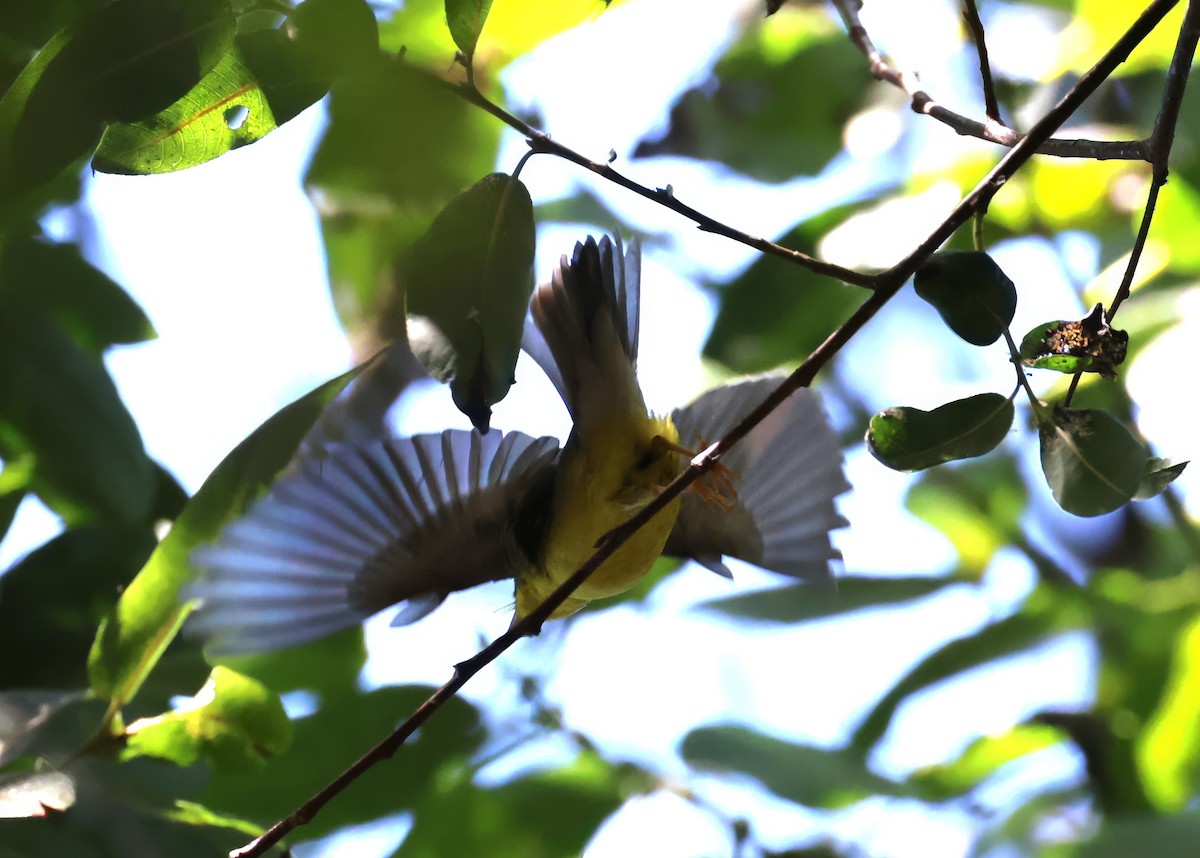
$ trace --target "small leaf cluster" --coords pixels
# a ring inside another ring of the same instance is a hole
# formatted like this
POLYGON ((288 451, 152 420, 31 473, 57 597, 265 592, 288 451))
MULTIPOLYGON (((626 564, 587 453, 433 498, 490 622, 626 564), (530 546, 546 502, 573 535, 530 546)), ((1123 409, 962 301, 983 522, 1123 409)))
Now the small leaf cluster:
MULTIPOLYGON (((883 464, 898 471, 916 471, 957 460, 982 456, 997 447, 1007 436, 1014 419, 1013 397, 1025 388, 1039 434, 1041 467, 1054 499, 1065 511, 1084 517, 1111 513, 1133 499, 1142 500, 1159 494, 1186 466, 1151 457, 1145 446, 1114 416, 1102 410, 1071 408, 1065 404, 1050 407, 1039 401, 1022 378, 1010 397, 988 392, 948 403, 928 412, 912 407, 888 408, 871 418, 866 438, 869 450, 883 464)), ((1108 380, 1115 378, 1115 367, 1125 359, 1129 338, 1126 332, 1112 328, 1101 304, 1079 321, 1053 321, 1036 327, 1024 336, 1018 353, 1008 330, 1017 308, 1017 288, 988 254, 982 251, 945 250, 934 254, 914 275, 914 291, 937 310, 947 327, 968 343, 985 347, 1005 337, 1019 374, 1022 366, 1073 374, 1093 371, 1108 380)))

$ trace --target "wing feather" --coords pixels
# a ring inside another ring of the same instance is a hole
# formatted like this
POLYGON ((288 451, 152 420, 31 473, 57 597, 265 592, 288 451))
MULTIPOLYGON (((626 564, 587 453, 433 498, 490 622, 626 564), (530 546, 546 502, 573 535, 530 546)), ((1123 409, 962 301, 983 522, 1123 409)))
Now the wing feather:
MULTIPOLYGON (((679 516, 666 547, 666 553, 693 558, 722 575, 730 574, 720 557, 735 557, 784 575, 818 581, 832 581, 829 563, 840 556, 830 542, 829 531, 846 525, 845 519, 836 512, 835 498, 850 488, 842 471, 842 456, 836 435, 828 423, 816 392, 805 389, 796 392, 722 459, 722 464, 734 474, 738 493, 736 502, 727 511, 690 493, 684 495, 679 516)), ((695 450, 718 439, 764 400, 781 379, 768 375, 715 388, 672 415, 683 445, 695 450)))
POLYGON ((192 552, 191 561, 198 574, 186 595, 202 602, 188 629, 209 638, 212 651, 239 652, 293 645, 347 627, 390 605, 402 603, 397 622, 412 622, 435 608, 449 592, 514 575, 525 560, 512 534, 517 520, 534 513, 524 506, 545 495, 540 489, 551 477, 559 443, 553 438, 534 439, 523 434, 450 430, 442 433, 332 447, 307 460, 283 478, 240 519, 229 525, 215 543, 192 552))

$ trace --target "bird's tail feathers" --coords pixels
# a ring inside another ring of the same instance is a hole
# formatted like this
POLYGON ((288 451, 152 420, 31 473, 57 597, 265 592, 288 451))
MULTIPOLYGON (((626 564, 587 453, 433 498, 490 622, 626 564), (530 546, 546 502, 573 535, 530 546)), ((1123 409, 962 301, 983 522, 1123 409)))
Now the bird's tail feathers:
POLYGON ((570 261, 563 255, 549 282, 539 285, 534 291, 521 345, 538 363, 560 393, 574 421, 580 420, 579 390, 606 382, 614 391, 623 389, 613 371, 622 371, 632 378, 636 368, 640 322, 640 246, 635 239, 625 251, 619 232, 612 239, 603 236, 599 242, 589 236, 585 243, 577 243, 570 261))

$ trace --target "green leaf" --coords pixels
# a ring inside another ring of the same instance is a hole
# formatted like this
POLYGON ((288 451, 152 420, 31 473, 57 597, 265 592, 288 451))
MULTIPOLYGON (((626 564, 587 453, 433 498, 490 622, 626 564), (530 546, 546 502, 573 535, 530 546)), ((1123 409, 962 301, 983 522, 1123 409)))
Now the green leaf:
POLYGON ((931 801, 944 801, 962 796, 977 787, 1002 767, 1015 760, 1062 742, 1061 732, 1053 727, 1032 723, 1018 725, 1001 735, 980 737, 971 742, 958 758, 948 763, 918 770, 909 777, 909 784, 923 799, 931 801))
POLYGON ((239 515, 287 463, 322 410, 367 364, 363 364, 309 392, 274 415, 227 455, 194 496, 98 630, 88 658, 89 681, 95 694, 109 701, 114 712, 133 697, 177 633, 191 607, 179 601, 179 590, 189 579, 188 553, 196 546, 215 537, 226 522, 239 515))
POLYGON ((18 508, 26 496, 34 477, 35 461, 31 455, 26 454, 4 462, 0 466, 0 541, 7 534, 18 508))
POLYGON ((30 552, 0 577, 0 652, 38 654, 36 658, 0 658, 0 688, 51 688, 84 686, 87 681, 85 662, 96 629, 120 589, 129 582, 153 550, 156 541, 149 525, 124 527, 89 525, 70 529, 30 552))
POLYGON ((449 382, 456 406, 483 432, 488 428, 492 405, 504 398, 513 382, 526 311, 533 286, 534 224, 531 198, 521 181, 501 173, 492 173, 446 206, 412 250, 406 294, 406 308, 413 351, 434 377, 449 382))
MULTIPOLYGON (((251 778, 218 771, 200 801, 211 809, 259 820, 274 820, 286 816, 375 743, 385 737, 435 690, 424 686, 385 687, 366 694, 341 694, 327 698, 316 712, 293 722, 295 731, 292 745, 251 778)), ((451 700, 398 751, 394 759, 375 766, 351 785, 304 829, 304 838, 319 838, 340 828, 418 807, 452 777, 458 777, 486 738, 477 709, 458 697, 451 700)))
POLYGON ((141 308, 120 286, 84 259, 77 247, 70 244, 54 243, 38 238, 14 235, 5 242, 0 260, 0 304, 8 305, 15 299, 47 310, 76 343, 97 357, 112 345, 137 343, 154 338, 156 334, 141 308))
POLYGON ((101 362, 70 339, 47 311, 24 302, 9 300, 0 314, 0 448, 7 457, 27 453, 35 456, 38 491, 48 503, 73 522, 99 514, 132 523, 146 520, 155 490, 155 474, 136 427, 101 362))
POLYGON ((236 40, 236 49, 250 74, 256 82, 268 105, 276 125, 282 125, 316 102, 320 101, 329 90, 331 83, 330 74, 314 60, 310 53, 300 48, 283 28, 268 28, 239 34, 236 40))
POLYGON ((379 30, 374 12, 366 0, 304 0, 289 14, 288 29, 297 48, 304 58, 328 80, 367 67, 379 58, 379 30))
POLYGON ((1101 515, 1116 510, 1133 498, 1141 485, 1148 459, 1146 450, 1119 421, 1106 412, 1087 409, 1074 410, 1059 407, 1054 409, 1039 427, 1042 468, 1055 500, 1066 512, 1085 517, 1101 515))
POLYGON ((943 320, 959 337, 972 344, 982 346, 994 343, 1006 331, 1014 316, 1017 298, 1015 286, 989 255, 980 251, 947 250, 936 253, 917 270, 914 277, 914 289, 918 295, 937 309, 943 320))
POLYGON ((686 762, 695 768, 742 772, 757 779, 769 790, 780 797, 809 807, 830 809, 848 806, 872 795, 900 796, 906 794, 903 786, 871 772, 857 753, 847 749, 825 749, 786 742, 739 726, 725 725, 694 730, 685 737, 681 751, 686 762))
POLYGON ((483 28, 493 0, 445 0, 446 16, 447 23, 455 43, 469 61, 474 54, 478 40, 483 28))
POLYGON ((1147 462, 1146 469, 1138 488, 1133 497, 1134 500, 1147 500, 1160 494, 1166 490, 1167 486, 1180 476, 1189 463, 1188 461, 1179 462, 1158 457, 1150 457, 1147 462))
POLYGON ((1194 619, 1179 632, 1171 659, 1171 673, 1156 710, 1147 722, 1138 742, 1136 750, 1138 762, 1147 793, 1155 805, 1169 812, 1179 812, 1185 808, 1200 782, 1200 619, 1194 619))
POLYGON ((311 691, 326 699, 339 695, 351 694, 356 690, 358 678, 366 661, 366 651, 361 627, 356 626, 338 633, 301 645, 268 652, 245 655, 220 657, 219 661, 245 675, 256 679, 279 693, 301 689, 311 691))
POLYGON ((104 134, 91 164, 99 172, 133 175, 146 175, 176 171, 207 162, 231 150, 258 140, 277 127, 268 101, 236 49, 223 55, 217 66, 179 100, 161 112, 135 123, 110 125, 104 134))
POLYGON ((262 835, 265 829, 260 825, 232 815, 216 812, 196 802, 177 800, 174 809, 165 812, 163 816, 169 820, 187 825, 225 828, 255 838, 262 835))
POLYGON ((464 776, 450 789, 427 790, 424 801, 416 809, 413 828, 394 855, 398 858, 438 858, 442 856, 486 855, 490 858, 554 858, 581 855, 599 825, 621 806, 631 776, 626 767, 615 766, 595 753, 584 752, 566 766, 523 776, 495 788, 480 787, 464 776))
MULTIPOLYGON (((501 125, 451 92, 398 61, 389 59, 333 87, 329 103, 329 125, 305 181, 321 198, 322 222, 335 305, 347 327, 357 335, 383 342, 403 336, 403 262, 444 204, 494 169, 501 125)), ((438 1, 436 25, 445 33, 442 6, 438 1)))
POLYGON ((977 580, 987 568, 996 552, 1013 542, 1021 539, 1020 521, 1026 507, 1028 494, 1011 455, 1002 453, 985 459, 976 459, 954 468, 938 468, 925 471, 910 489, 905 499, 905 506, 913 514, 942 533, 950 542, 958 554, 959 564, 956 574, 963 579, 977 580))
POLYGON ((1169 816, 1128 816, 1106 819, 1095 839, 1076 848, 1066 847, 1055 854, 1052 858, 1128 858, 1135 855, 1153 856, 1157 858, 1193 858, 1196 851, 1196 843, 1200 841, 1200 814, 1188 813, 1169 816))
POLYGON ((75 801, 75 785, 73 779, 64 772, 28 772, 0 777, 0 818, 40 817, 67 810, 75 801))
POLYGON ((634 152, 634 158, 671 155, 722 162, 744 174, 764 182, 782 182, 801 174, 816 175, 841 149, 841 130, 861 105, 863 91, 872 83, 866 66, 839 28, 832 26, 829 17, 814 10, 778 17, 752 28, 718 63, 710 80, 684 93, 672 107, 667 132, 658 139, 640 141, 634 152))
POLYGON ((895 470, 915 471, 956 460, 981 456, 995 448, 1007 435, 1014 417, 1014 406, 1009 398, 995 393, 985 393, 948 403, 928 412, 909 407, 889 408, 871 418, 866 438, 869 450, 882 464, 895 470))
POLYGON ((214 668, 206 684, 190 701, 163 715, 140 719, 130 724, 125 731, 126 743, 122 757, 150 756, 168 760, 182 766, 189 766, 201 759, 208 761, 216 771, 235 773, 257 771, 267 759, 287 749, 292 737, 292 726, 277 696, 260 683, 225 667, 214 668))
POLYGON ((988 625, 976 632, 951 641, 929 655, 913 668, 880 700, 854 731, 852 745, 865 754, 882 738, 901 703, 913 694, 960 673, 983 666, 989 662, 1033 648, 1053 635, 1069 628, 1070 622, 1061 618, 1055 610, 1033 612, 1026 610, 988 625))
MULTIPOLYGON (((862 302, 859 290, 840 285, 772 256, 760 256, 745 272, 732 282, 718 289, 719 311, 704 348, 704 355, 722 363, 739 373, 751 374, 803 360, 862 302)), ((784 246, 812 255, 822 237, 839 224, 853 211, 849 206, 828 211, 799 224, 777 241, 784 246)))
POLYGON ((1035 327, 1023 337, 1019 350, 1022 362, 1027 366, 1047 369, 1062 373, 1095 372, 1108 379, 1115 378, 1115 367, 1125 360, 1129 339, 1127 331, 1114 329, 1109 325, 1103 305, 1098 303, 1086 318, 1075 321, 1053 321, 1035 327))
POLYGON ((50 178, 94 147, 105 124, 112 121, 133 122, 164 109, 189 91, 224 56, 233 39, 234 20, 226 0, 118 0, 84 17, 79 23, 55 35, 29 63, 0 102, 0 196, 27 190, 50 178))
POLYGON ((866 609, 899 605, 933 594, 956 582, 953 578, 935 577, 885 577, 843 576, 838 578, 836 589, 797 585, 774 588, 731 597, 709 600, 698 605, 701 609, 738 617, 790 624, 815 620, 866 609))

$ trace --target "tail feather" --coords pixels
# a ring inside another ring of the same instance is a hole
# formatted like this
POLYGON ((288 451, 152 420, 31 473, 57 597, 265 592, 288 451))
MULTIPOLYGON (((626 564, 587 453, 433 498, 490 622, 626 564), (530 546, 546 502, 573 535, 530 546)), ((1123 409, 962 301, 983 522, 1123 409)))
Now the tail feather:
POLYGON ((591 237, 576 246, 570 262, 564 254, 549 282, 540 285, 534 290, 521 346, 541 367, 562 397, 573 419, 578 422, 580 418, 578 391, 598 379, 607 379, 615 390, 621 388, 617 381, 604 374, 610 369, 614 337, 621 359, 631 374, 635 368, 638 350, 640 293, 640 248, 635 240, 625 252, 619 233, 613 240, 605 236, 598 242, 591 237))

